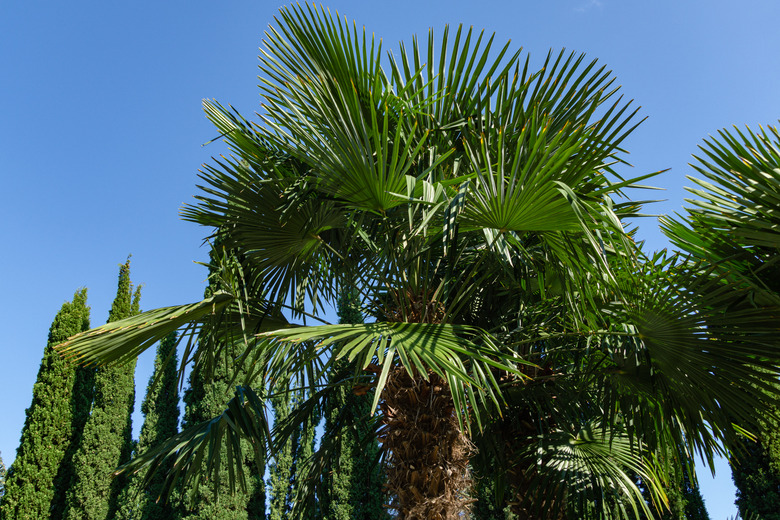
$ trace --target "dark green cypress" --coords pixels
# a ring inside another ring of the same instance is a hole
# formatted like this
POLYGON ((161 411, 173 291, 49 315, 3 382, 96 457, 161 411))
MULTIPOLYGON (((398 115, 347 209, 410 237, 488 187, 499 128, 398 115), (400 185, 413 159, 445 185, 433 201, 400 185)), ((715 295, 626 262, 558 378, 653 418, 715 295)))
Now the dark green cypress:
POLYGON ((33 390, 32 404, 27 410, 17 455, 8 473, 4 496, 0 508, 0 517, 15 520, 50 518, 60 519, 62 512, 62 499, 72 474, 72 458, 84 424, 89 413, 90 392, 82 393, 82 386, 91 387, 91 370, 80 368, 62 358, 53 348, 70 336, 89 329, 89 308, 86 304, 87 293, 85 288, 75 292, 72 302, 64 303, 52 323, 42 361, 33 390))
MULTIPOLYGON (((70 520, 103 520, 115 518, 118 506, 117 499, 120 491, 127 484, 124 477, 113 478, 113 472, 120 465, 129 461, 132 453, 131 418, 135 398, 134 383, 135 361, 119 365, 111 365, 98 368, 95 375, 94 398, 91 414, 86 424, 80 445, 74 459, 75 473, 72 485, 68 492, 65 519, 70 520)), ((130 279, 130 259, 120 266, 117 294, 107 320, 113 322, 139 313, 140 287, 134 291, 130 279)))
POLYGON ((511 507, 505 504, 496 504, 495 493, 495 482, 487 478, 476 478, 475 481, 474 497, 476 501, 473 505, 471 511, 471 520, 516 520, 517 516, 511 511, 511 507))
POLYGON ((678 476, 677 482, 674 488, 666 490, 670 506, 670 511, 664 511, 656 516, 661 520, 710 520, 702 497, 697 483, 691 479, 687 468, 683 465, 678 476))
MULTIPOLYGON (((294 462, 299 440, 297 435, 288 441, 282 448, 275 453, 273 461, 269 469, 269 520, 286 520, 292 507, 292 484, 294 462)), ((274 389, 275 393, 271 398, 272 409, 275 422, 283 421, 288 415, 292 404, 286 384, 274 389)))
MULTIPOLYGON (((323 490, 320 506, 324 520, 373 520, 387 518, 387 512, 383 506, 384 500, 382 474, 377 463, 379 448, 367 421, 371 414, 370 406, 371 400, 369 395, 357 396, 346 388, 342 387, 336 390, 336 396, 328 401, 325 412, 325 428, 324 435, 338 436, 337 455, 334 466, 323 474, 323 490), (354 428, 343 429, 340 423, 340 417, 362 417, 367 420, 358 421, 354 428)), ((354 292, 347 291, 340 296, 337 310, 340 323, 363 323, 364 319, 359 307, 359 296, 354 292)), ((348 375, 354 367, 342 362, 333 376, 337 381, 348 375)))
MULTIPOLYGON (((265 498, 261 475, 264 473, 264 464, 254 461, 254 453, 249 443, 242 442, 245 472, 247 476, 247 493, 242 492, 239 486, 232 494, 229 485, 227 471, 227 455, 223 448, 221 474, 219 485, 204 478, 200 485, 193 504, 190 495, 191 489, 183 489, 183 496, 177 499, 177 518, 191 520, 265 520, 265 498)), ((233 397, 232 388, 227 387, 233 378, 234 363, 223 360, 217 363, 213 374, 207 376, 200 370, 193 370, 189 378, 190 386, 185 392, 184 401, 186 405, 183 428, 212 418, 224 411, 227 401, 233 397)), ((224 355, 232 360, 241 352, 240 348, 226 347, 224 355)))
MULTIPOLYGON (((150 378, 144 400, 141 405, 141 410, 144 415, 144 421, 136 447, 136 454, 141 454, 154 447, 178 432, 179 402, 177 369, 178 359, 176 353, 176 333, 174 332, 159 343, 154 364, 154 373, 150 378)), ((130 477, 130 484, 121 492, 118 518, 130 520, 167 520, 172 517, 173 509, 169 501, 157 499, 161 494, 165 472, 170 469, 170 465, 159 469, 145 489, 143 485, 144 475, 140 474, 130 477)))
MULTIPOLYGON (((269 514, 269 520, 285 520, 291 517, 291 512, 295 503, 299 500, 299 478, 303 478, 300 473, 300 467, 314 454, 315 434, 315 422, 309 422, 299 428, 282 449, 275 454, 274 461, 269 470, 270 509, 269 514)), ((288 389, 287 381, 274 390, 276 394, 271 396, 271 403, 275 421, 282 421, 289 415, 290 411, 298 403, 306 399, 308 391, 304 389, 288 389)), ((314 520, 320 518, 316 503, 310 503, 303 511, 300 520, 314 520)))
MULTIPOLYGON (((233 494, 229 486, 227 471, 227 454, 223 445, 221 475, 219 485, 204 478, 200 485, 193 502, 190 489, 180 490, 180 494, 176 498, 176 518, 184 520, 265 520, 266 499, 263 478, 265 471, 265 461, 255 461, 254 451, 248 442, 242 442, 245 473, 247 477, 247 492, 242 492, 239 486, 233 494)), ((233 381, 236 368, 234 361, 243 350, 243 345, 228 345, 222 349, 222 359, 216 361, 213 373, 205 374, 199 369, 194 369, 189 378, 189 387, 184 394, 185 412, 182 429, 212 418, 223 412, 226 404, 234 395, 233 388, 228 386, 233 381)), ((219 256, 226 257, 221 243, 217 239, 211 254, 212 264, 216 264, 219 256)), ((215 291, 216 266, 212 265, 210 269, 210 282, 204 294, 208 297, 215 291)), ((245 381, 240 374, 235 379, 235 384, 240 384, 245 381)))
MULTIPOLYGON (((313 456, 315 444, 315 424, 313 421, 307 423, 301 428, 297 444, 297 449, 294 458, 292 477, 293 486, 292 495, 293 502, 304 499, 298 495, 299 483, 299 479, 304 478, 301 474, 299 467, 306 461, 313 456)), ((319 520, 321 515, 318 509, 318 505, 314 501, 305 511, 301 520, 319 520)), ((302 391, 299 398, 303 399, 304 394, 302 391)))
POLYGON ((736 496, 736 502, 742 518, 748 518, 752 515, 757 515, 763 520, 780 520, 780 426, 776 421, 768 420, 759 436, 759 442, 745 441, 744 451, 736 453, 731 461, 732 477, 737 489, 736 496))
MULTIPOLYGON (((652 513, 652 518, 660 520, 710 520, 697 482, 692 479, 688 470, 690 462, 678 466, 674 469, 675 473, 669 487, 664 489, 668 502, 669 507, 659 511, 652 500, 650 491, 638 476, 634 474, 634 479, 652 513)), ((648 520, 648 516, 640 511, 640 520, 648 520)))
POLYGON ((684 477, 682 493, 685 504, 684 508, 685 514, 684 518, 687 520, 711 520, 707 511, 697 482, 693 482, 690 478, 686 470, 684 470, 684 477))

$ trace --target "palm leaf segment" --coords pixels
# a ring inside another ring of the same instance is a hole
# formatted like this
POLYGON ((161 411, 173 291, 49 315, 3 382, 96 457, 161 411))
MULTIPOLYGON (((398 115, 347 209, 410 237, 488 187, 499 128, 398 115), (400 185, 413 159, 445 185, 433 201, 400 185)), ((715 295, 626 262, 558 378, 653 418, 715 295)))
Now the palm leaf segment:
POLYGON ((751 301, 761 304, 780 304, 780 271, 778 265, 780 246, 780 135, 776 127, 771 126, 758 132, 749 130, 719 131, 719 138, 706 139, 694 168, 702 178, 688 177, 698 186, 688 190, 699 199, 686 199, 692 206, 685 221, 670 218, 662 220, 662 226, 672 242, 699 258, 712 259, 724 264, 723 276, 754 286, 751 301))
MULTIPOLYGON (((618 496, 636 495, 623 476, 629 471, 651 477, 640 451, 679 444, 712 451, 731 423, 696 406, 694 385, 707 383, 711 368, 729 357, 702 338, 703 322, 677 323, 678 312, 696 313, 685 298, 671 295, 672 308, 642 300, 661 286, 643 285, 637 268, 638 253, 620 221, 636 211, 636 204, 618 205, 612 199, 641 179, 614 180, 622 140, 633 128, 634 113, 617 95, 609 72, 580 56, 550 54, 539 72, 506 46, 493 50, 493 38, 459 28, 421 45, 416 39, 382 65, 381 42, 325 11, 298 7, 282 10, 276 27, 268 30, 261 59, 263 106, 260 124, 251 124, 230 108, 208 101, 204 109, 234 153, 205 167, 198 204, 184 208, 182 217, 214 229, 237 262, 223 262, 224 308, 200 304, 197 319, 210 322, 193 358, 203 366, 220 359, 209 336, 216 334, 244 342, 247 352, 236 362, 249 363, 263 386, 309 386, 312 395, 274 431, 272 449, 301 421, 309 420, 331 393, 326 376, 336 358, 353 362, 354 375, 334 384, 369 385, 378 404, 388 372, 396 365, 422 377, 435 373, 447 381, 462 426, 469 430, 473 418, 487 440, 500 433, 508 409, 543 410, 535 419, 541 439, 574 438, 597 424, 603 438, 625 435, 639 450, 605 473, 610 484, 585 484, 568 489, 587 502, 608 487, 618 496), (363 311, 375 324, 289 328, 279 317, 284 309, 296 319, 317 318, 340 291, 358 289, 363 311), (677 366, 675 341, 699 346, 677 366), (686 381, 678 366, 689 368, 704 379, 686 381), (560 405, 564 400, 580 407, 579 415, 560 405), (558 379, 555 392, 538 390, 558 379)), ((255 433, 266 427, 260 397, 250 402, 240 396, 215 429, 206 425, 181 436, 153 457, 199 457, 233 435, 248 435, 265 447, 269 439, 255 433)), ((142 347, 121 342, 127 328, 111 332, 117 345, 101 352, 107 342, 76 339, 68 346, 81 355, 105 361, 135 355, 142 347)), ((146 314, 118 328, 143 322, 164 337, 163 315, 146 314)), ((194 479, 196 465, 177 461, 176 470, 194 479)), ((582 502, 554 497, 547 502, 567 508, 582 502)), ((758 353, 755 348, 739 359, 752 375, 748 358, 758 353)), ((479 449, 486 454, 495 443, 487 441, 479 449)), ((136 468, 151 461, 151 455, 132 464, 136 468)), ((607 468, 593 458, 587 468, 607 468)), ((718 389, 729 393, 726 376, 718 389)), ((658 276, 658 283, 681 283, 658 276)), ((560 463, 542 465, 554 472, 560 463)))

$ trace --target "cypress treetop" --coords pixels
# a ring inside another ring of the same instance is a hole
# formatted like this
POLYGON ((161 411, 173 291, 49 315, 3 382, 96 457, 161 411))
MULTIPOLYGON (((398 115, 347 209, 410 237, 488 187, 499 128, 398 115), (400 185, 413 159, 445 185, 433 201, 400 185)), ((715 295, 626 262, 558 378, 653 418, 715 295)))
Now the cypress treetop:
MULTIPOLYGON (((129 461, 132 453, 131 418, 135 400, 134 383, 135 361, 120 365, 107 365, 96 369, 94 401, 75 460, 76 471, 72 485, 68 492, 66 514, 66 520, 105 520, 115 518, 118 507, 117 499, 120 491, 126 484, 126 478, 113 478, 113 472, 119 466, 129 461)), ((130 258, 120 268, 117 294, 109 314, 109 323, 139 313, 140 287, 134 290, 130 280, 130 258)))

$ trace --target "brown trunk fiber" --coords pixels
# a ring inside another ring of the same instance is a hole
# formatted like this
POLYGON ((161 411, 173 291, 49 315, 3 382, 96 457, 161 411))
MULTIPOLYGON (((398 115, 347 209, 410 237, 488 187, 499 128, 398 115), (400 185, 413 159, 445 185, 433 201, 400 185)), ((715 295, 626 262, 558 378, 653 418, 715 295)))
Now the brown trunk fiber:
POLYGON ((395 367, 390 373, 383 393, 382 410, 386 423, 379 436, 387 451, 388 477, 387 487, 391 497, 391 508, 398 510, 400 520, 460 520, 468 509, 470 485, 469 458, 473 446, 459 428, 449 387, 444 379, 433 373, 427 374, 428 380, 416 373, 411 375, 402 367, 395 367))

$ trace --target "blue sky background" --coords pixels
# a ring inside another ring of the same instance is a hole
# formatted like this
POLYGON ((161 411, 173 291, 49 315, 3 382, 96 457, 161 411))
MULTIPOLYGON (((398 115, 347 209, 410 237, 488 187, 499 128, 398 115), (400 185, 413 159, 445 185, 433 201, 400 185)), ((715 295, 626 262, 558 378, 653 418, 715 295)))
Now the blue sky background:
MULTIPOLYGON (((199 108, 203 97, 231 104, 249 117, 259 106, 257 56, 263 33, 281 4, 264 1, 204 1, 127 2, 10 0, 0 3, 0 174, 2 178, 0 217, 5 235, 0 256, 0 329, 0 369, 3 391, 0 401, 0 451, 7 465, 13 460, 50 323, 59 308, 79 287, 88 287, 93 326, 104 323, 115 292, 119 264, 132 252, 132 280, 143 285, 143 309, 198 300, 205 286, 205 269, 193 263, 206 259, 201 242, 207 231, 178 219, 179 206, 192 200, 199 165, 226 150, 222 144, 200 145, 217 136, 199 108)), ((625 143, 635 175, 670 168, 653 181, 667 200, 649 209, 658 214, 681 210, 690 156, 704 137, 728 126, 775 124, 780 116, 780 30, 780 3, 771 0, 719 1, 548 0, 544 1, 413 1, 375 2, 334 0, 328 5, 383 38, 385 50, 396 49, 398 41, 426 35, 428 28, 461 23, 496 32, 498 43, 510 39, 539 62, 550 48, 583 52, 612 68, 625 96, 643 107, 640 114, 648 118, 625 143)), ((733 490, 727 465, 720 464, 716 480, 700 469, 702 488, 711 517, 719 520, 735 513, 733 490)), ((639 222, 641 235, 653 250, 668 246, 652 218, 639 222)), ((153 355, 150 351, 138 362, 137 385, 139 404, 150 373, 153 355)), ((143 419, 136 413, 136 432, 143 419)))

